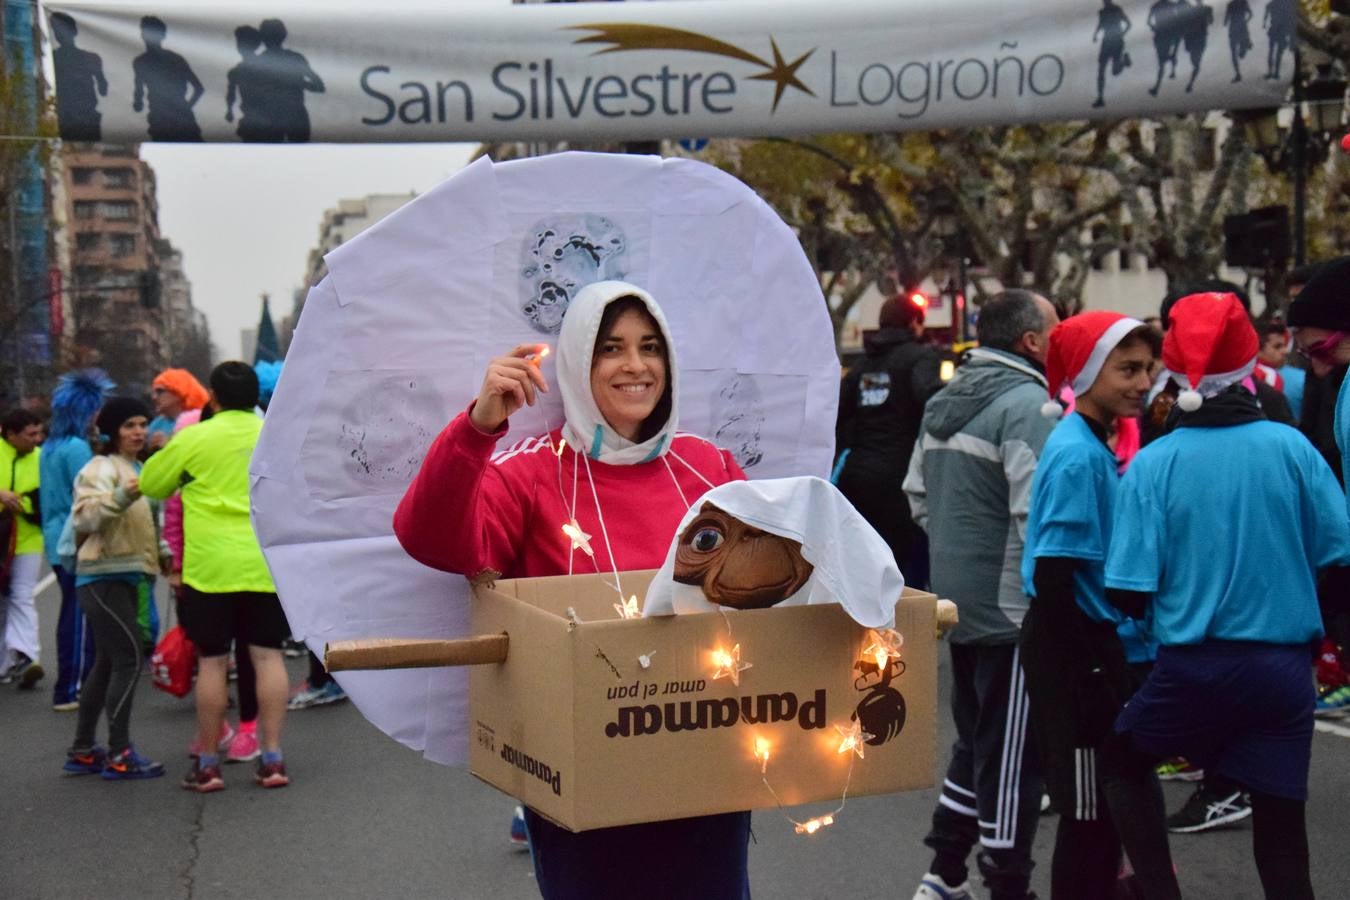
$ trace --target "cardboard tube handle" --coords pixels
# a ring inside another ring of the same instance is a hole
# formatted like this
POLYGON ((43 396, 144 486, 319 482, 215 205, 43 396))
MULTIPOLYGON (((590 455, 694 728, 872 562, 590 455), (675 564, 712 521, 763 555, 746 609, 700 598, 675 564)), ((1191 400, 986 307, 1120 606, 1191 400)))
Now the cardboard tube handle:
POLYGON ((937 627, 939 636, 948 632, 959 623, 958 607, 953 601, 945 599, 938 599, 936 605, 936 611, 937 627))
POLYGON ((481 635, 460 639, 408 639, 390 638, 338 641, 325 646, 325 666, 329 672, 360 670, 478 665, 505 662, 510 639, 506 633, 491 635, 481 635))

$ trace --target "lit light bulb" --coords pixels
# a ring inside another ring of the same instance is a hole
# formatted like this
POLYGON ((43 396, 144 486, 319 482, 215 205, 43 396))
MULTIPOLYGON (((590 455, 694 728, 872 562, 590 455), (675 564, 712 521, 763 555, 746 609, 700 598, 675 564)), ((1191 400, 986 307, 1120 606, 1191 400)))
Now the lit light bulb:
POLYGON ((739 686, 741 672, 751 667, 753 664, 741 661, 741 648, 739 643, 736 643, 729 653, 720 646, 712 651, 712 658, 716 668, 711 677, 715 680, 725 677, 729 677, 734 685, 739 686))
POLYGON ((769 757, 770 745, 768 741, 760 736, 755 739, 755 749, 754 753, 755 757, 761 761, 761 773, 765 774, 769 757))
POLYGON ((838 725, 834 726, 841 736, 841 740, 836 752, 841 754, 853 751, 860 759, 864 758, 866 742, 875 736, 863 730, 860 720, 855 719, 850 723, 850 727, 846 728, 838 725))
POLYGON ((626 620, 628 619, 639 618, 641 614, 638 608, 636 595, 632 595, 628 600, 613 604, 613 608, 617 611, 621 618, 626 620))
POLYGON ((823 816, 810 819, 803 823, 797 823, 795 826, 795 833, 800 834, 814 835, 822 828, 834 824, 834 816, 828 814, 823 816))
POLYGON ((568 522, 562 525, 562 532, 571 540, 571 550, 581 549, 588 556, 595 557, 589 542, 591 536, 581 529, 575 518, 568 522))

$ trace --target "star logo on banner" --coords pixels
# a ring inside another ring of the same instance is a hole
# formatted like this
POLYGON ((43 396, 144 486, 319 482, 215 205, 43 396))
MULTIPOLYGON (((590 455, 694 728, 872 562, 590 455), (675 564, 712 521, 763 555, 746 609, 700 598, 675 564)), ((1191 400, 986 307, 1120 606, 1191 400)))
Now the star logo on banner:
POLYGON ((751 80, 759 80, 774 83, 775 91, 771 112, 775 112, 786 89, 791 86, 813 96, 813 92, 797 78, 797 71, 806 60, 814 53, 814 49, 805 53, 790 63, 786 62, 773 38, 770 39, 774 58, 774 64, 768 71, 747 77, 751 80))
POLYGON ((838 725, 834 726, 841 736, 841 741, 837 751, 841 754, 851 751, 857 754, 859 760, 864 758, 866 742, 875 736, 864 731, 859 720, 854 719, 848 729, 838 725))
POLYGON ((741 646, 737 642, 729 652, 719 647, 713 651, 713 660, 717 667, 712 676, 713 681, 727 676, 735 686, 739 686, 741 672, 752 667, 752 664, 741 660, 741 646))
POLYGON ((591 536, 583 531, 574 518, 562 526, 563 533, 571 540, 571 550, 582 550, 587 556, 594 557, 594 552, 589 543, 591 536))

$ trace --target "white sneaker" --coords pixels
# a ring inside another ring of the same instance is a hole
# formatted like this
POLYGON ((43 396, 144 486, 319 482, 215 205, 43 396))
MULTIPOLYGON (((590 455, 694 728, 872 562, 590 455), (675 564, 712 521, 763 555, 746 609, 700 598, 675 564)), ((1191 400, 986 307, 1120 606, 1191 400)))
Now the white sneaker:
POLYGON ((930 872, 924 876, 912 900, 976 900, 970 889, 970 884, 968 880, 957 886, 950 885, 940 876, 930 872))

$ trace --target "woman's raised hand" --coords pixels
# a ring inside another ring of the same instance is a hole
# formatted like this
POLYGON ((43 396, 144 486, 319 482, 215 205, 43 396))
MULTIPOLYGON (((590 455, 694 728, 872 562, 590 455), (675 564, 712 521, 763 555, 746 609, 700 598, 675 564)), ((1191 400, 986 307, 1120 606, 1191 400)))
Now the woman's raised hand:
POLYGON ((538 360, 547 353, 547 344, 524 344, 516 347, 509 354, 492 359, 488 364, 483 383, 470 416, 472 423, 480 430, 489 433, 495 431, 513 414, 523 406, 536 404, 536 391, 549 392, 547 382, 539 368, 538 360))

